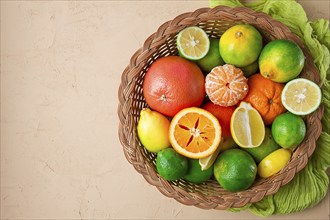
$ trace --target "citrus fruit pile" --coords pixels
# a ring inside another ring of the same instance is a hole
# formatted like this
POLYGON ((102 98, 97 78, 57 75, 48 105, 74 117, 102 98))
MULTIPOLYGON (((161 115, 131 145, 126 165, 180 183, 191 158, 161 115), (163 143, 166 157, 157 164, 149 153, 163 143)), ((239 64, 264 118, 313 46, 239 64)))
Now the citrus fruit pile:
POLYGON ((248 24, 239 24, 229 28, 218 38, 211 37, 202 29, 196 26, 187 27, 177 34, 176 43, 179 55, 157 58, 150 66, 145 75, 143 83, 143 95, 148 107, 141 110, 137 128, 138 137, 143 147, 151 153, 156 154, 156 168, 160 176, 169 181, 181 179, 197 185, 214 178, 224 189, 234 192, 248 189, 255 182, 256 178, 267 178, 281 171, 289 161, 293 151, 305 139, 306 127, 303 116, 313 112, 320 106, 322 95, 319 87, 315 82, 298 77, 304 66, 305 59, 301 48, 293 41, 282 39, 273 40, 265 44, 262 36, 256 28, 248 24))

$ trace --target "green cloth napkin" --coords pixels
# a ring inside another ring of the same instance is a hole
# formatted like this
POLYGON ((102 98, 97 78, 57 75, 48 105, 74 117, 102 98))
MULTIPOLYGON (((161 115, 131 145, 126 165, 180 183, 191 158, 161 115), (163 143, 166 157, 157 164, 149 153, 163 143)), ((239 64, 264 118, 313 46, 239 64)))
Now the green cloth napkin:
POLYGON ((329 179, 326 172, 330 165, 330 96, 329 92, 330 88, 330 57, 329 53, 330 43, 330 39, 329 20, 321 19, 314 21, 309 21, 303 8, 300 4, 293 0, 280 1, 270 0, 261 0, 245 4, 237 0, 210 0, 210 7, 221 5, 232 7, 239 6, 243 6, 248 7, 256 11, 263 12, 269 15, 288 26, 291 30, 301 38, 310 51, 316 65, 320 72, 320 76, 322 81, 322 102, 325 108, 324 112, 324 116, 322 120, 323 130, 317 144, 316 150, 309 160, 307 166, 295 176, 293 180, 288 184, 282 187, 276 194, 268 196, 256 203, 246 205, 245 207, 237 209, 230 209, 230 211, 235 211, 248 210, 259 216, 268 216, 276 214, 286 214, 301 211, 317 204, 326 196, 329 185, 329 179), (282 10, 287 8, 291 10, 282 10))

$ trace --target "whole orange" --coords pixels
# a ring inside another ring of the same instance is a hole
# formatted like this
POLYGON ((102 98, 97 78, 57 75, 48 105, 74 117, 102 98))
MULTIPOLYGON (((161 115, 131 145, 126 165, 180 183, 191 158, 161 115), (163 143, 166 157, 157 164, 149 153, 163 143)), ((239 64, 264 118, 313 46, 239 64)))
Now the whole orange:
POLYGON ((205 81, 204 76, 200 68, 194 63, 178 56, 168 56, 157 59, 154 63, 152 63, 145 76, 143 84, 143 94, 148 105, 153 109, 167 116, 173 117, 176 113, 185 108, 190 107, 199 107, 202 103, 205 96, 205 81))
POLYGON ((203 104, 203 109, 204 109, 208 111, 214 115, 218 120, 221 126, 222 131, 222 135, 224 138, 231 137, 230 127, 230 123, 231 117, 233 113, 236 108, 235 106, 226 106, 228 107, 217 105, 211 102, 207 102, 204 106, 203 104))
POLYGON ((285 112, 286 110, 283 105, 281 101, 281 94, 285 84, 277 83, 265 78, 260 74, 254 74, 248 78, 249 91, 245 98, 242 100, 251 104, 260 114, 266 126, 272 123, 276 116, 285 112))

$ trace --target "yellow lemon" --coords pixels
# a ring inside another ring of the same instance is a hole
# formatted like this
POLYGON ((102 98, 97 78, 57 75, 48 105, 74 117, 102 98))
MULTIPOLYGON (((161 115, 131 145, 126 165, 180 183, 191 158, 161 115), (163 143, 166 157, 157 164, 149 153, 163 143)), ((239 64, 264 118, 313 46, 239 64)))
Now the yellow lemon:
POLYGON ((141 110, 139 119, 137 127, 137 131, 139 139, 142 144, 147 150, 151 152, 156 153, 161 150, 171 146, 170 141, 169 143, 168 133, 170 122, 165 116, 156 111, 153 111, 147 108, 141 110))
POLYGON ((261 177, 266 178, 271 176, 277 173, 282 169, 285 167, 285 166, 289 161, 291 157, 292 152, 288 149, 281 148, 273 152, 267 156, 259 163, 258 168, 258 175, 261 177))

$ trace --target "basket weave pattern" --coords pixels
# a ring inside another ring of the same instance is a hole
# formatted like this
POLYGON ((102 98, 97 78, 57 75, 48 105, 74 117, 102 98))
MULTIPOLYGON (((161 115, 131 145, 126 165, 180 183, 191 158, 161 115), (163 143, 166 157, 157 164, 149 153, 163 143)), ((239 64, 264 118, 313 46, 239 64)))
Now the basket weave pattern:
POLYGON ((244 7, 231 8, 222 6, 211 8, 202 8, 192 12, 182 14, 160 26, 156 32, 147 38, 143 46, 132 57, 129 64, 122 74, 118 95, 119 100, 118 115, 120 120, 119 129, 119 136, 125 156, 138 172, 143 175, 147 182, 157 187, 160 192, 166 196, 173 198, 186 205, 192 205, 205 209, 224 209, 241 207, 249 203, 260 201, 263 197, 276 193, 280 187, 291 181, 297 172, 304 168, 315 149, 317 140, 322 130, 321 119, 323 115, 323 106, 313 113, 305 117, 307 132, 303 143, 295 150, 289 163, 278 174, 266 179, 258 178, 248 190, 232 193, 225 190, 213 179, 199 185, 193 184, 181 179, 176 181, 167 181, 158 175, 155 166, 156 155, 146 151, 138 140, 136 129, 141 109, 147 107, 142 92, 143 79, 149 67, 156 59, 160 57, 178 54, 175 41, 177 33, 188 26, 196 25, 202 28, 212 37, 220 37, 224 31, 235 24, 248 23, 254 26, 259 30, 266 42, 276 39, 289 39, 297 43, 302 49, 306 59, 304 68, 300 76, 320 84, 319 74, 309 53, 299 38, 291 32, 289 28, 264 13, 259 13, 244 7))

